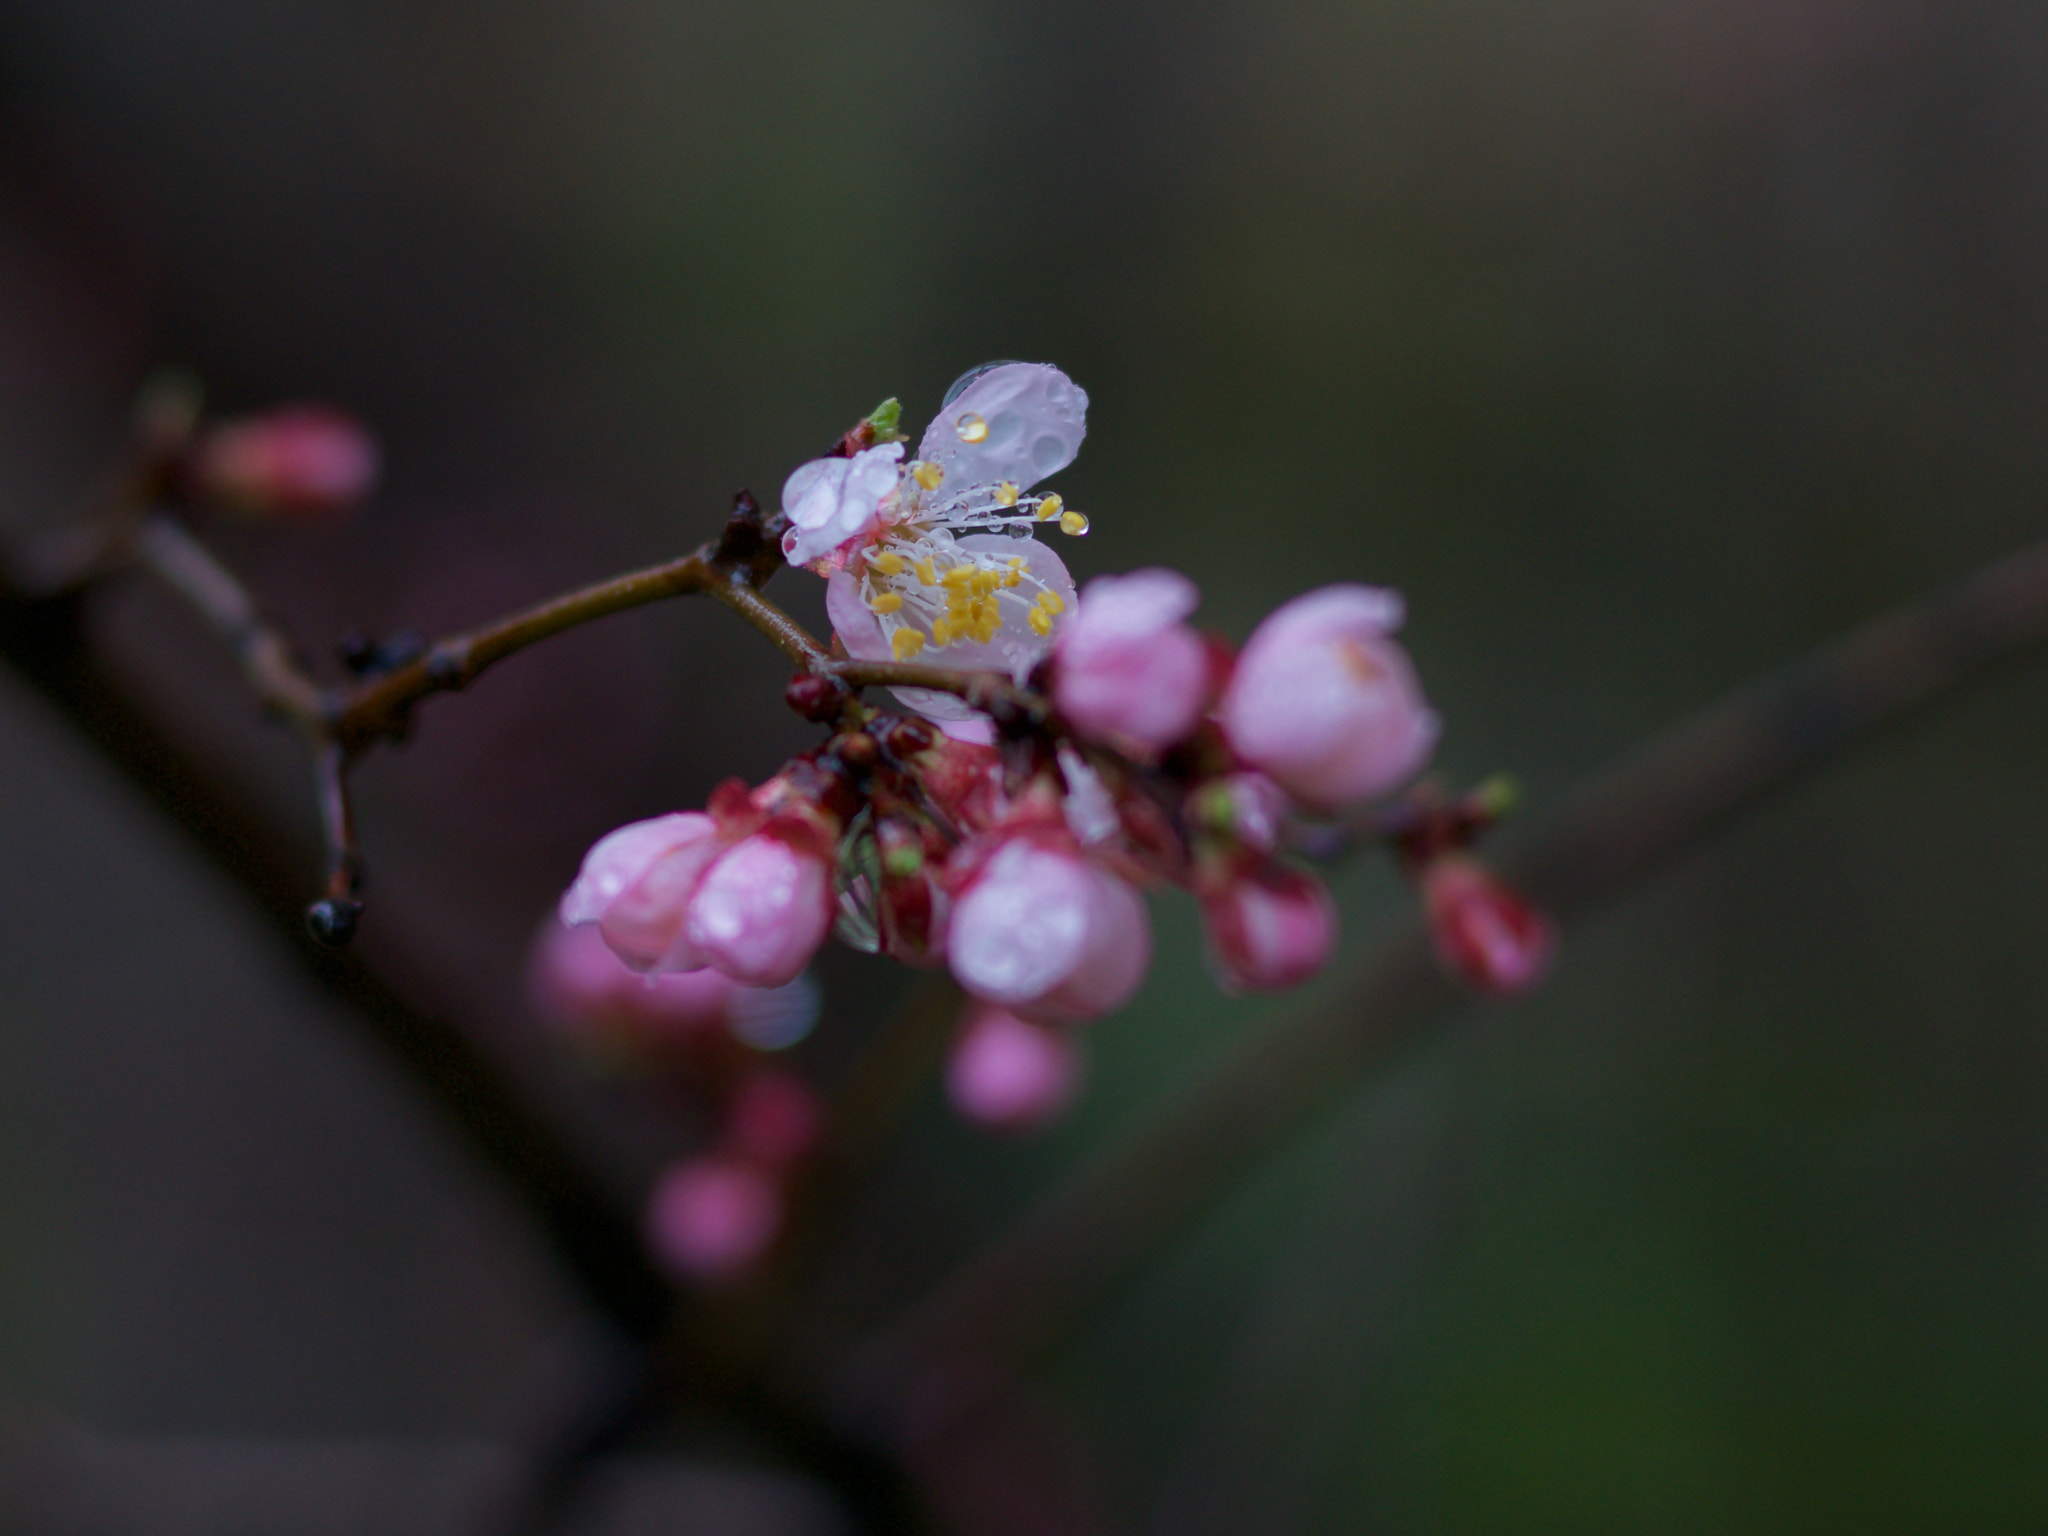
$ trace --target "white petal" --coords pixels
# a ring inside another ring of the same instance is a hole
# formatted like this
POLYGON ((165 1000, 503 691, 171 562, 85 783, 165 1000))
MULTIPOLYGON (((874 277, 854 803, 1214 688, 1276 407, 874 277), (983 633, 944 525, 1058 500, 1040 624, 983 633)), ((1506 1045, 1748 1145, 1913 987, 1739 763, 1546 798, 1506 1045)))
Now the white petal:
POLYGON ((939 465, 946 475, 940 492, 1008 480, 1023 491, 1072 462, 1085 434, 1086 394, 1057 368, 1047 364, 1015 363, 999 366, 975 379, 930 425, 919 448, 920 459, 939 465), (963 427, 972 436, 985 432, 976 443, 962 438, 963 427))

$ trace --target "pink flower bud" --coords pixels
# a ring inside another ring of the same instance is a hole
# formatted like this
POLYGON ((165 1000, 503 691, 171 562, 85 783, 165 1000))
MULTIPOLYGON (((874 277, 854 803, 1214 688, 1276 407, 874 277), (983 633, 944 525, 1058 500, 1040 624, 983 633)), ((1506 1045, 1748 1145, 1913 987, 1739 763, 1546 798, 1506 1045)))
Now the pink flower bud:
POLYGON ((830 931, 833 910, 830 871, 823 857, 798 848, 770 831, 741 839, 712 860, 689 894, 682 938, 697 964, 708 964, 752 987, 776 987, 794 980, 830 931))
POLYGON ((1068 722, 1084 736, 1114 744, 1130 744, 1153 754, 1187 736, 1198 722, 1209 694, 1210 674, 1207 649, 1200 637, 1181 622, 1199 601, 1194 584, 1176 572, 1157 568, 1091 580, 1081 593, 1074 618, 1058 633, 1054 699, 1068 722))
POLYGON ((1425 913, 1438 956, 1447 969, 1480 990, 1498 994, 1516 994, 1533 988, 1546 974, 1556 943, 1550 922, 1478 862, 1461 854, 1434 859, 1419 875, 1425 913))
POLYGON ((1329 958, 1336 939, 1336 912, 1324 884, 1314 876, 1279 864, 1261 864, 1199 896, 1205 931, 1226 987, 1235 991, 1275 991, 1295 986, 1319 971, 1329 958))
POLYGON ((597 923, 614 952, 635 969, 697 969, 707 962, 692 955, 682 940, 685 903, 720 845, 715 822, 703 813, 676 813, 629 824, 600 839, 586 855, 579 875, 561 901, 560 914, 565 925, 597 923))
POLYGON ((823 1108, 816 1092, 800 1079, 786 1072, 769 1070, 750 1076, 736 1091, 727 1110, 727 1135, 734 1149, 750 1161, 771 1168, 785 1168, 803 1156, 815 1143, 823 1124, 823 1108))
POLYGON ((1322 808, 1386 795, 1415 774, 1426 760, 1439 734, 1438 717, 1426 706, 1407 655, 1389 636, 1403 618, 1401 599, 1393 592, 1356 585, 1322 587, 1280 607, 1259 626, 1242 651, 1220 709, 1220 719, 1237 753, 1298 799, 1322 808))
POLYGON ((971 994, 1036 1023, 1077 1023, 1115 1011, 1136 992, 1149 962, 1150 937, 1144 904, 1126 883, 1074 853, 1013 836, 988 858, 956 903, 948 932, 947 955, 955 979, 971 994))
POLYGON ((674 1165, 659 1179, 648 1206, 646 1237, 655 1258, 677 1278, 707 1285, 740 1280, 765 1254, 779 1232, 783 1218, 783 1197, 773 1176, 742 1160, 709 1156, 674 1165))
POLYGON ((949 1098, 963 1116, 1000 1128, 1024 1129, 1045 1123, 1066 1107, 1079 1083, 1082 1061, 1079 1043, 1067 1029, 1031 1024, 1004 1009, 979 1004, 970 1011, 948 1061, 946 1079, 949 1098))
POLYGON ((607 944, 596 926, 569 928, 550 918, 537 938, 529 969, 529 985, 536 1005, 545 1016, 566 1029, 642 1044, 690 1036, 707 1028, 724 1025, 743 987, 714 969, 646 974, 630 969, 607 944))
POLYGON ((318 405, 297 405, 219 424, 204 436, 197 450, 193 469, 201 490, 244 511, 261 514, 316 514, 340 511, 362 499, 373 488, 380 465, 376 443, 360 424, 338 411, 318 405))

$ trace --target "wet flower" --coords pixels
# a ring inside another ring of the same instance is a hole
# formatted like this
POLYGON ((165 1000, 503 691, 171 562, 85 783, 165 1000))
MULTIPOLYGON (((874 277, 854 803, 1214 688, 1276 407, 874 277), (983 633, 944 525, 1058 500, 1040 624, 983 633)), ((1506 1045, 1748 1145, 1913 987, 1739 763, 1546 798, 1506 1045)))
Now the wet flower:
POLYGON ((1182 621, 1199 601, 1193 582, 1175 572, 1155 568, 1093 579, 1081 593, 1075 615, 1057 638, 1053 696, 1066 720, 1083 736, 1153 754, 1185 737, 1198 722, 1209 694, 1210 674, 1207 647, 1182 621))
POLYGON ((1308 806, 1330 808, 1387 794, 1413 776, 1428 758, 1439 732, 1439 718, 1428 708, 1405 651, 1389 637, 1400 626, 1405 610, 1397 593, 1359 585, 1338 585, 1318 589, 1283 605, 1261 623, 1243 649, 1218 711, 1227 736, 1240 756, 1308 806))
POLYGON ((594 845, 559 908, 565 925, 597 923, 605 941, 624 962, 638 970, 693 971, 708 966, 749 987, 776 988, 794 980, 830 929, 832 908, 830 865, 812 830, 802 825, 766 825, 741 835, 704 813, 676 813, 619 828, 594 845))
POLYGON ((1100 1017, 1122 1006, 1138 990, 1150 960, 1150 929, 1142 900, 1125 882, 1069 848, 1028 836, 1011 836, 981 861, 955 902, 947 937, 947 958, 954 977, 969 994, 1036 1023, 1072 1023, 1100 1017))
MULTIPOLYGON (((1085 430, 1086 393, 1050 364, 1004 363, 975 371, 956 384, 912 459, 903 463, 900 443, 870 447, 847 459, 822 459, 799 467, 784 486, 783 506, 793 525, 784 540, 785 557, 829 576, 828 611, 848 654, 862 660, 921 660, 958 668, 1001 671, 1020 681, 1046 653, 1074 599, 1074 584, 1058 554, 1031 536, 1042 523, 1074 536, 1087 532, 1088 520, 1056 494, 1033 494, 1034 486, 1072 461, 1085 430)), ((931 690, 902 690, 904 704, 936 720, 966 720, 975 713, 954 697, 931 690)))

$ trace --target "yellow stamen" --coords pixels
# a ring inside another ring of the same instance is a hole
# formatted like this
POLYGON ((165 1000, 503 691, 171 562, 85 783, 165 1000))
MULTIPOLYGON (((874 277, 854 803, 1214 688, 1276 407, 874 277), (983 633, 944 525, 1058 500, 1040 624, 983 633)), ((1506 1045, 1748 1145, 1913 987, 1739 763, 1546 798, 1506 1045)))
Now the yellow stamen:
POLYGON ((872 558, 869 563, 876 571, 885 576, 894 576, 900 574, 905 568, 905 561, 901 556, 891 552, 884 552, 872 558))
POLYGON ((924 646, 924 636, 911 628, 905 627, 897 630, 891 639, 891 648, 896 659, 900 661, 916 656, 924 646))
POLYGON ((953 637, 952 629, 946 619, 933 619, 931 627, 932 644, 937 647, 943 647, 949 644, 953 637))
POLYGON ((964 443, 975 444, 985 441, 990 431, 984 418, 977 414, 970 412, 960 417, 956 423, 956 435, 964 443))
POLYGON ((1049 494, 1040 501, 1035 514, 1037 521, 1049 521, 1059 516, 1064 504, 1060 494, 1049 494))
POLYGON ((1053 626, 1051 619, 1043 609, 1034 606, 1029 612, 1028 624, 1034 633, 1042 637, 1050 634, 1053 626))
POLYGON ((1018 500, 1019 488, 1012 482, 1005 480, 996 487, 992 497, 998 506, 1013 507, 1018 500))
POLYGON ((891 614, 899 611, 903 606, 903 597, 897 593, 889 592, 876 595, 869 604, 872 610, 878 614, 891 614))
POLYGON ((1041 593, 1037 600, 1037 606, 1041 607, 1050 614, 1057 614, 1063 611, 1065 605, 1063 600, 1057 592, 1049 589, 1041 593))
POLYGON ((1060 530, 1068 536, 1079 536, 1086 533, 1090 525, 1086 515, 1077 511, 1068 510, 1060 517, 1060 530))
POLYGON ((935 569, 935 560, 931 557, 925 557, 914 562, 914 568, 921 583, 926 586, 935 585, 938 580, 935 569))
POLYGON ((942 467, 929 461, 920 461, 911 468, 911 476, 919 486, 928 492, 937 490, 942 481, 944 474, 942 467))
POLYGON ((973 582, 975 571, 970 565, 956 565, 947 571, 941 579, 941 583, 948 588, 965 589, 973 582))

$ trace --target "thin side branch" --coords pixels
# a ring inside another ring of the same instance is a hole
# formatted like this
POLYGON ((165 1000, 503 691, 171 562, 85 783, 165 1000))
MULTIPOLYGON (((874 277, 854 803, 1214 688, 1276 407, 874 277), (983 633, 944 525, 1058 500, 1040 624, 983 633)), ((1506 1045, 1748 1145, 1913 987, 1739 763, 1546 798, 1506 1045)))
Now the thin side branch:
POLYGON ((174 517, 152 514, 137 529, 131 546, 134 557, 190 602, 231 647, 257 700, 313 737, 324 736, 329 728, 329 701, 304 670, 285 634, 263 618, 244 586, 174 517))

